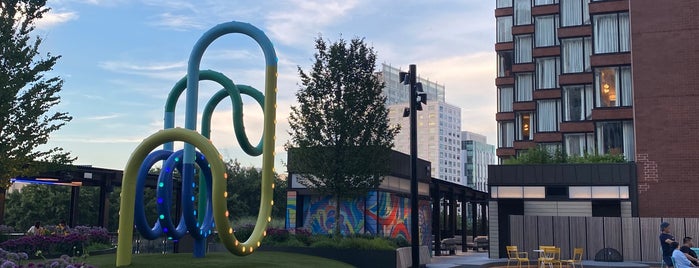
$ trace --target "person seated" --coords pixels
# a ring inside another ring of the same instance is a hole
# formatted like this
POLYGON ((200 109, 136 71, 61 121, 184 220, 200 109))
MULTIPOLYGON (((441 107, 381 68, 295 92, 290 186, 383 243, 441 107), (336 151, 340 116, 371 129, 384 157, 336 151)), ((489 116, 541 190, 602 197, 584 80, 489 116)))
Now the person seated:
POLYGON ((41 227, 41 225, 40 221, 36 221, 34 225, 30 227, 30 228, 27 232, 28 235, 42 235, 43 233, 43 227, 41 227))
POLYGON ((674 249, 672 253, 672 257, 674 260, 674 268, 682 268, 695 267, 689 260, 685 255, 684 253, 680 251, 680 244, 677 242, 672 242, 670 246, 674 249))
POLYGON ((65 220, 61 220, 57 226, 56 227, 56 233, 59 235, 66 235, 69 233, 69 229, 66 224, 65 220))
POLYGON ((686 257, 690 260, 694 266, 699 266, 699 259, 695 251, 690 248, 694 247, 693 242, 691 237, 685 237, 683 240, 683 244, 680 248, 680 251, 684 253, 686 257))

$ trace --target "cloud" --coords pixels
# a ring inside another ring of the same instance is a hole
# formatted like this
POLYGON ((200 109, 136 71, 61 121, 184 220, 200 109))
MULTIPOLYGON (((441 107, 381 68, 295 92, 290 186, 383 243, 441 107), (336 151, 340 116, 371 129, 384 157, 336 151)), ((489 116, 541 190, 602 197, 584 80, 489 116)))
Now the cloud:
POLYGON ((297 44, 303 41, 309 40, 319 33, 323 31, 325 27, 341 19, 347 15, 349 11, 358 6, 358 0, 292 0, 278 6, 284 6, 270 13, 266 18, 266 26, 272 37, 280 42, 288 44, 297 44), (294 10, 294 12, 289 12, 289 10, 294 10))
POLYGON ((120 143, 139 143, 143 141, 143 138, 139 138, 109 137, 103 137, 99 138, 91 137, 58 137, 51 140, 57 142, 85 143, 89 143, 92 144, 97 143, 101 144, 120 143))
POLYGON ((79 16, 77 12, 71 11, 57 11, 51 10, 44 14, 42 18, 36 21, 36 28, 38 29, 45 30, 67 22, 73 20, 77 20, 79 16))
POLYGON ((175 82, 182 78, 186 73, 186 64, 184 61, 155 63, 143 64, 124 61, 103 61, 98 64, 99 67, 106 70, 118 73, 143 76, 151 78, 162 79, 175 82))
POLYGON ((83 119, 87 120, 91 120, 98 121, 117 118, 124 116, 122 114, 114 113, 113 114, 105 115, 101 115, 86 117, 83 119))
POLYGON ((184 31, 194 29, 201 29, 205 28, 205 24, 201 22, 194 16, 178 15, 165 12, 167 13, 158 14, 155 20, 149 23, 154 26, 158 26, 180 31, 184 31))

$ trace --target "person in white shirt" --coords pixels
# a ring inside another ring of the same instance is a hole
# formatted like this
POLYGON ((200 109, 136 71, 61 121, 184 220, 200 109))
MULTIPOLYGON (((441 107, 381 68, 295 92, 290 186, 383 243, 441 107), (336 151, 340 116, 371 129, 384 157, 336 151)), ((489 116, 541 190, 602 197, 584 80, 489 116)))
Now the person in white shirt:
POLYGON ((31 226, 29 230, 28 229, 27 234, 32 235, 40 235, 43 233, 43 229, 39 221, 35 222, 35 225, 31 226))
POLYGON ((685 268, 694 267, 694 266, 680 249, 679 244, 678 242, 672 242, 670 247, 674 248, 672 255, 672 257, 674 260, 674 268, 685 268))

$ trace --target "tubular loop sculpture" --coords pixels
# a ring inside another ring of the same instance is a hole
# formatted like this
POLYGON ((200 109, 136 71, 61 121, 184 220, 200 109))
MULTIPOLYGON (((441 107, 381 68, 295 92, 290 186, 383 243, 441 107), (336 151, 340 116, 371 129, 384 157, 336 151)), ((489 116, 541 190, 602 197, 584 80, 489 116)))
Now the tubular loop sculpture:
POLYGON ((231 253, 241 256, 253 253, 259 246, 271 217, 273 182, 274 144, 277 81, 277 57, 271 42, 263 32, 250 24, 238 22, 228 22, 216 26, 205 33, 195 45, 190 55, 187 76, 178 81, 169 93, 165 108, 164 129, 146 138, 134 151, 128 161, 124 173, 122 188, 116 266, 125 266, 131 264, 133 230, 135 226, 144 238, 152 240, 165 235, 170 239, 179 239, 188 234, 194 238, 194 257, 205 257, 206 237, 216 230, 222 243, 231 253), (255 228, 247 241, 238 241, 230 224, 229 213, 227 209, 226 170, 221 156, 210 140, 211 128, 211 117, 216 106, 227 96, 231 100, 235 135, 243 151, 252 156, 262 155, 261 201, 255 228), (232 33, 241 33, 253 38, 262 48, 266 63, 265 86, 264 94, 251 86, 235 84, 223 74, 209 70, 199 71, 202 54, 210 44, 219 37, 232 33), (263 136, 257 145, 252 145, 247 137, 244 126, 241 93, 250 96, 263 108, 264 118, 263 136), (157 184, 157 204, 158 218, 152 227, 147 221, 143 201, 143 192, 149 170, 157 163, 163 161, 157 184), (222 89, 213 95, 204 108, 201 125, 201 134, 196 132, 198 85, 203 79, 221 84, 222 89), (171 215, 174 183, 173 171, 178 171, 181 177, 181 216, 176 226, 171 215), (186 90, 185 128, 174 128, 176 103, 179 98, 186 90), (185 142, 183 150, 174 151, 174 141, 185 142), (198 186, 198 201, 194 192, 198 186), (163 150, 154 150, 162 144, 163 150))

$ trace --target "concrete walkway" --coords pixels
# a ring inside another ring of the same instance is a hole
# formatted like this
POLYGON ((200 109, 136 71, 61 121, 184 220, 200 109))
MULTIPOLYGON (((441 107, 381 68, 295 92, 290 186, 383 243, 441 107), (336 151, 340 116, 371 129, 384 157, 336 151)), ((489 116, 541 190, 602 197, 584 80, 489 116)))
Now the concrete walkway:
MULTIPOLYGON (((431 258, 431 263, 426 266, 429 268, 473 268, 496 267, 505 267, 507 263, 507 259, 489 259, 487 253, 470 251, 468 252, 458 252, 457 250, 456 255, 448 256, 435 256, 431 258)), ((583 261, 584 268, 607 267, 630 268, 642 268, 659 267, 641 263, 631 262, 607 262, 583 261)), ((535 268, 535 265, 530 265, 531 268, 535 268)))

